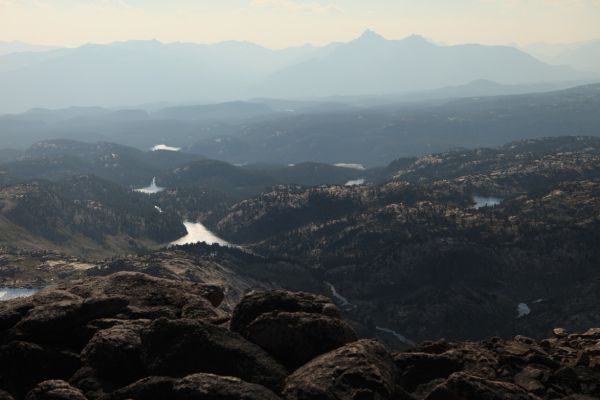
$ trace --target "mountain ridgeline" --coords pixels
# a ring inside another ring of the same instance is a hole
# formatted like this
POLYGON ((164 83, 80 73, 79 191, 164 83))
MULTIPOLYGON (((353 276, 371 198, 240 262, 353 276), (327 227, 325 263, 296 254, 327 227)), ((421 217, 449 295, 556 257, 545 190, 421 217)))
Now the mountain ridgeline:
POLYGON ((45 393, 60 393, 65 400, 182 398, 315 399, 343 399, 367 393, 382 399, 554 399, 577 393, 598 396, 598 341, 600 277, 598 273, 600 214, 600 137, 563 136, 523 140, 492 148, 458 149, 416 157, 398 158, 384 167, 368 168, 352 164, 234 165, 175 150, 142 151, 122 145, 58 140, 40 142, 21 152, 5 152, 0 168, 0 283, 10 288, 48 288, 29 298, 0 302, 0 382, 0 395, 8 399, 44 398, 45 393), (230 244, 224 246, 201 243, 167 246, 186 233, 185 219, 199 221, 230 244), (135 190, 152 179, 160 192, 143 194, 135 190))
POLYGON ((92 176, 85 175, 54 182, 36 180, 0 187, 0 224, 2 228, 0 240, 5 245, 43 249, 60 249, 77 254, 85 254, 93 258, 108 254, 112 251, 129 251, 150 246, 162 245, 185 235, 186 231, 178 214, 172 211, 158 212, 153 202, 145 196, 131 191, 116 184, 98 179, 92 176))
MULTIPOLYGON (((361 164, 373 167, 385 165, 399 157, 410 157, 445 151, 455 147, 479 147, 498 146, 511 141, 545 136, 578 135, 598 135, 600 99, 600 84, 591 84, 565 89, 524 94, 492 95, 528 89, 532 87, 500 86, 484 82, 476 82, 471 85, 424 93, 422 99, 409 101, 400 97, 347 97, 325 100, 299 101, 266 99, 208 105, 168 107, 152 111, 76 107, 58 110, 34 109, 22 114, 0 116, 0 125, 4 146, 15 151, 0 151, 0 160, 9 161, 34 144, 59 137, 67 139, 94 143, 100 141, 129 146, 141 150, 138 160, 144 156, 149 163, 151 157, 170 158, 175 163, 185 157, 190 161, 206 158, 237 164, 300 164, 306 162, 334 164, 361 164), (159 153, 140 155, 160 143, 182 149, 180 155, 159 153)), ((79 154, 64 152, 66 157, 79 154)), ((157 160, 159 168, 165 161, 157 160)))
MULTIPOLYGON (((91 255, 128 251, 145 257, 185 234, 183 220, 200 221, 236 248, 185 246, 178 249, 194 257, 205 257, 209 264, 224 262, 240 274, 262 284, 334 295, 348 317, 364 335, 377 335, 395 346, 406 345, 389 332, 397 332, 409 342, 440 337, 478 339, 496 334, 546 336, 556 324, 580 331, 600 324, 593 307, 598 301, 596 268, 600 168, 600 138, 579 136, 537 139, 515 142, 496 148, 461 149, 424 156, 398 159, 384 167, 366 169, 310 163, 292 166, 259 165, 237 166, 176 152, 145 152, 106 143, 92 144, 64 141, 46 142, 35 145, 11 162, 0 165, 3 177, 1 219, 3 245, 26 249, 50 248, 89 261, 91 255), (150 195, 133 191, 140 176, 145 176, 145 185, 156 175, 156 184, 165 190, 150 195), (62 162, 65 152, 82 156, 69 168, 45 176, 49 165, 62 162), (93 166, 106 169, 101 180, 88 173, 93 166), (473 318, 481 322, 476 327, 468 324, 473 318), (108 156, 111 163, 96 163, 108 156), (175 156, 181 156, 181 164, 174 163, 175 156), (578 308, 581 301, 591 308, 578 308)), ((170 255, 149 256, 167 267, 139 260, 112 264, 106 271, 116 272, 139 264, 162 276, 192 276, 178 262, 168 267, 170 255)), ((67 264, 56 274, 66 280, 81 275, 67 264)), ((17 282, 32 278, 24 266, 11 274, 17 282)))
POLYGON ((69 140, 54 140, 37 143, 22 152, 6 152, 0 165, 0 223, 4 227, 0 239, 4 244, 38 248, 48 247, 71 252, 89 254, 96 250, 102 254, 115 250, 140 251, 145 248, 159 247, 184 236, 186 232, 181 222, 187 219, 195 220, 243 199, 257 195, 278 185, 299 185, 303 187, 325 184, 342 184, 362 178, 367 171, 325 164, 307 163, 292 166, 268 165, 235 166, 222 161, 209 160, 197 155, 165 150, 143 152, 130 147, 104 142, 91 144, 69 140), (137 192, 154 181, 163 191, 150 195, 137 192))
POLYGON ((339 298, 350 316, 372 331, 384 328, 416 341, 434 337, 473 338, 520 333, 535 336, 549 332, 555 324, 583 330, 600 323, 595 307, 598 303, 597 242, 600 159, 598 139, 575 137, 524 141, 494 149, 460 150, 428 156, 414 160, 400 160, 388 167, 389 178, 380 184, 352 187, 331 186, 307 189, 284 187, 232 206, 225 214, 212 214, 205 222, 226 239, 243 245, 262 255, 283 257, 311 269, 323 282, 323 288, 339 298), (487 207, 477 204, 480 197, 491 198, 493 206, 487 207), (523 315, 518 311, 520 303, 527 312, 523 315), (591 306, 579 310, 580 301, 591 306))

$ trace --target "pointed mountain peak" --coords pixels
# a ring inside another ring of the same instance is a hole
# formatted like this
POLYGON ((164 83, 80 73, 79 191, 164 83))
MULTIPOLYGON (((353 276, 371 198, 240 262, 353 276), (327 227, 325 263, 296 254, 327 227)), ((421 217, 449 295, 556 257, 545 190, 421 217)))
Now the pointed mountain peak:
POLYGON ((369 29, 368 29, 364 31, 364 33, 357 39, 355 40, 360 41, 386 41, 386 39, 382 36, 375 32, 369 29))
POLYGON ((411 43, 424 43, 431 44, 431 42, 422 36, 417 34, 414 34, 407 37, 402 40, 403 41, 411 43))

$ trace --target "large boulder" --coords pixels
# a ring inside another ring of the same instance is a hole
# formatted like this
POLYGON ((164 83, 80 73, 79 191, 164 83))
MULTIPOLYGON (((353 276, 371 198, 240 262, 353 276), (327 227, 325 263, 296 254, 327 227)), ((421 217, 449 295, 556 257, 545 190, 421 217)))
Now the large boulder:
POLYGON ((284 390, 284 397, 289 400, 312 400, 367 399, 378 400, 407 398, 404 392, 396 388, 397 369, 391 356, 383 345, 373 340, 359 340, 317 358, 297 370, 287 378, 284 390))
POLYGON ((79 299, 69 299, 51 303, 39 304, 30 309, 25 315, 12 329, 12 336, 17 339, 46 344, 62 344, 69 347, 79 349, 87 340, 85 328, 88 322, 98 318, 111 317, 125 310, 128 302, 124 297, 113 297, 101 296, 83 300, 79 299))
POLYGON ((78 330, 78 321, 82 306, 83 300, 79 299, 77 300, 65 300, 54 303, 40 305, 33 308, 12 328, 14 336, 22 340, 26 340, 34 342, 47 344, 59 342, 66 343, 73 337, 74 330, 78 330))
POLYGON ((393 355, 394 360, 399 372, 398 383, 405 389, 412 393, 418 386, 431 382, 436 379, 445 378, 449 377, 452 373, 460 371, 464 366, 460 358, 452 356, 448 354, 434 354, 419 352, 412 352, 410 353, 397 353, 393 355))
POLYGON ((273 290, 269 291, 254 291, 247 293, 235 308, 233 312, 230 324, 232 330, 244 334, 247 327, 257 318, 263 314, 277 311, 280 312, 300 312, 320 314, 332 317, 340 317, 340 312, 330 299, 324 296, 301 292, 291 292, 283 290, 273 290))
POLYGON ((248 293, 235 308, 232 317, 230 324, 231 329, 239 333, 247 339, 265 349, 290 370, 294 370, 317 356, 335 349, 345 344, 356 340, 357 336, 349 325, 340 319, 339 310, 329 299, 323 296, 299 292, 291 292, 280 290, 274 291, 256 291, 248 293))
POLYGON ((180 377, 195 373, 204 372, 238 377, 249 382, 260 384, 277 390, 282 383, 287 373, 286 369, 259 347, 249 342, 238 334, 222 327, 205 323, 201 321, 188 319, 170 320, 163 318, 154 321, 149 328, 142 332, 142 344, 145 350, 146 357, 145 362, 149 372, 154 375, 160 375, 180 377))
POLYGON ((178 381, 174 386, 174 398, 182 400, 227 400, 231 399, 250 400, 277 400, 280 398, 271 391, 264 387, 258 385, 245 382, 238 378, 208 374, 195 374, 184 378, 178 381))
POLYGON ((5 341, 8 333, 8 330, 18 323, 27 312, 34 306, 30 299, 17 298, 12 300, 0 302, 0 340, 5 341))
POLYGON ((66 382, 61 380, 48 380, 40 383, 27 394, 26 400, 87 400, 86 398, 79 389, 73 387, 66 382))
POLYGON ((80 389, 89 400, 104 400, 107 394, 112 392, 120 387, 110 382, 105 380, 100 377, 95 369, 88 366, 84 366, 75 372, 71 377, 69 381, 70 384, 80 389))
POLYGON ((121 319, 156 319, 161 317, 174 318, 182 317, 200 319, 215 323, 227 321, 228 316, 215 308, 223 300, 223 292, 219 287, 212 285, 162 279, 139 273, 122 272, 105 277, 93 278, 80 282, 64 283, 54 288, 44 290, 28 299, 17 299, 0 304, 0 338, 4 341, 11 339, 43 344, 58 345, 79 351, 83 348, 93 333, 86 330, 86 325, 96 319, 116 318, 121 319))
POLYGON ((452 375, 443 383, 438 386, 427 396, 425 400, 470 400, 474 399, 481 400, 504 400, 508 399, 515 400, 532 400, 528 393, 518 386, 510 383, 498 381, 494 381, 459 372, 452 375))
POLYGON ((4 340, 10 336, 14 336, 14 332, 8 330, 22 320, 28 312, 36 307, 55 304, 80 304, 83 300, 81 297, 63 290, 57 290, 47 289, 39 292, 30 297, 13 299, 8 301, 4 301, 0 302, 0 339, 4 340))
POLYGON ((22 319, 28 311, 35 307, 50 304, 56 304, 62 302, 76 302, 84 300, 81 297, 63 290, 54 290, 48 289, 39 292, 30 297, 20 298, 0 302, 0 331, 8 329, 12 327, 22 319))
POLYGON ((149 320, 142 323, 135 321, 127 321, 106 329, 98 330, 91 339, 81 353, 82 361, 96 370, 99 376, 117 384, 130 383, 144 376, 145 370, 143 359, 143 352, 140 334, 143 328, 149 325, 149 320))
POLYGON ((0 347, 0 387, 9 392, 16 398, 21 398, 36 384, 42 381, 53 379, 68 379, 80 367, 80 361, 78 355, 67 351, 62 351, 45 348, 33 343, 18 341, 13 341, 0 347))
POLYGON ((114 392, 107 398, 111 400, 219 400, 281 400, 278 396, 268 389, 262 386, 246 382, 238 378, 202 373, 198 373, 179 379, 164 377, 148 377, 114 392))
POLYGON ((146 377, 127 386, 116 390, 107 397, 107 400, 125 400, 129 399, 134 400, 170 400, 174 399, 173 387, 178 380, 176 378, 152 376, 150 377, 146 377))
POLYGON ((3 390, 0 390, 0 400, 14 400, 14 398, 7 392, 3 390))
POLYGON ((350 326, 340 319, 323 315, 303 312, 270 312, 259 316, 244 329, 244 337, 266 350, 285 366, 291 370, 294 370, 317 356, 338 348, 346 344, 357 340, 357 336, 350 326))
POLYGON ((120 272, 104 277, 93 278, 73 284, 67 284, 62 287, 70 292, 85 298, 105 296, 124 296, 129 299, 130 305, 141 308, 159 306, 173 309, 179 315, 184 306, 199 298, 207 299, 213 307, 218 307, 224 298, 223 290, 219 286, 185 281, 162 279, 141 273, 127 272, 120 272))
POLYGON ((45 290, 29 298, 0 302, 0 400, 46 399, 65 400, 126 400, 254 399, 319 400, 405 400, 417 398, 429 400, 570 399, 600 399, 600 329, 593 329, 583 334, 558 333, 552 338, 540 341, 522 336, 507 340, 494 338, 481 342, 425 342, 407 352, 391 354, 376 340, 358 340, 348 325, 341 320, 337 308, 324 296, 282 291, 249 293, 236 309, 228 327, 217 308, 221 292, 211 286, 148 277, 141 274, 124 273, 61 286, 57 289, 45 290))

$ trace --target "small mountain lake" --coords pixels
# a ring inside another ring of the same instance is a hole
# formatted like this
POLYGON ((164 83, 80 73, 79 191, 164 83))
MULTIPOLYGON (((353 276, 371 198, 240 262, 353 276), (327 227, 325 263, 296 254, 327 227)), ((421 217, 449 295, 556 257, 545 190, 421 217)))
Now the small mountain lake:
POLYGON ((364 165, 356 163, 337 163, 332 165, 341 168, 346 168, 360 170, 362 171, 367 169, 364 166, 364 165))
POLYGON ((156 182, 156 178, 154 178, 149 186, 137 189, 134 189, 134 191, 146 194, 155 194, 161 192, 165 190, 165 188, 157 186, 156 182))
POLYGON ((527 303, 519 303, 517 307, 517 314, 518 314, 517 318, 521 318, 526 316, 530 314, 531 312, 531 310, 527 303))
POLYGON ((169 146, 165 144, 158 144, 151 148, 152 151, 167 151, 178 152, 182 149, 179 147, 177 147, 169 146))
POLYGON ((474 209, 478 209, 488 207, 493 207, 500 204, 503 200, 502 198, 490 196, 491 197, 479 196, 475 196, 474 195, 473 200, 475 203, 474 209))
POLYGON ((0 287, 0 301, 4 301, 16 298, 23 297, 27 297, 32 295, 36 293, 40 289, 18 288, 6 288, 0 287))
POLYGON ((230 246, 230 243, 220 238, 206 228, 202 223, 196 222, 184 221, 184 225, 187 231, 187 235, 169 244, 172 245, 179 245, 194 244, 203 242, 209 245, 216 244, 223 246, 230 246))
POLYGON ((365 184, 365 179, 357 179, 355 180, 351 180, 345 183, 345 186, 360 186, 365 184))

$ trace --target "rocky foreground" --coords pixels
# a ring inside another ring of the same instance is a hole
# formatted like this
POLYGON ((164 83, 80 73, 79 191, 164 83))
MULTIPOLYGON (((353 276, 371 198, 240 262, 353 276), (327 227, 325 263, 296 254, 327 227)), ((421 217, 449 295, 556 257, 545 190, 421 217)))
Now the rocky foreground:
POLYGON ((219 286, 156 278, 141 273, 121 272, 110 276, 71 282, 38 293, 32 297, 0 303, 0 399, 54 400, 239 399, 253 400, 423 399, 429 400, 496 399, 595 399, 600 397, 600 329, 593 329, 583 334, 570 334, 556 328, 554 338, 538 341, 523 336, 509 340, 493 339, 483 342, 423 342, 409 352, 393 353, 377 341, 358 338, 350 326, 343 321, 336 306, 324 296, 282 291, 249 292, 230 314, 219 308, 225 296, 219 286))

